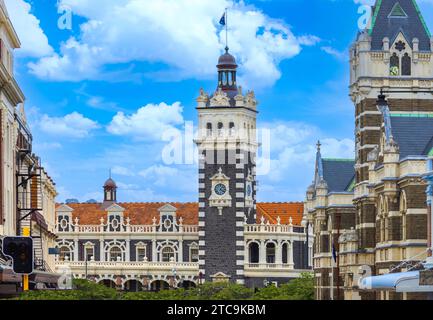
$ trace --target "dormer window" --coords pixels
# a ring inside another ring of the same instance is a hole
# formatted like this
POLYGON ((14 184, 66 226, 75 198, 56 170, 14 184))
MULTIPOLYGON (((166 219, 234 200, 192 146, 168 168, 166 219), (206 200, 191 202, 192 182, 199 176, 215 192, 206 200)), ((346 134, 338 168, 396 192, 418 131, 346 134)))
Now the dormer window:
POLYGON ((177 208, 169 204, 167 204, 159 209, 160 215, 160 232, 173 232, 177 231, 176 214, 177 208))
POLYGON ((391 18, 406 18, 408 17, 406 13, 398 2, 397 2, 392 9, 388 17, 391 18))

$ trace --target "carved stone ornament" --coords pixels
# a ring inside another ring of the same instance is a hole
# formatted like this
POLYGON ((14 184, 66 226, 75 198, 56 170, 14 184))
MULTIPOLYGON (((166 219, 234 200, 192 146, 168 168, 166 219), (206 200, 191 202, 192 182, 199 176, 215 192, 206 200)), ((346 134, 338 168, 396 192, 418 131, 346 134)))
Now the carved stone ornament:
POLYGON ((257 105, 257 101, 255 96, 255 92, 253 91, 249 91, 246 96, 245 99, 245 100, 247 107, 255 108, 257 105))
POLYGON ((216 91, 214 96, 211 98, 210 105, 213 107, 226 107, 230 106, 230 101, 228 95, 227 97, 227 93, 223 92, 221 88, 219 88, 218 91, 216 91))

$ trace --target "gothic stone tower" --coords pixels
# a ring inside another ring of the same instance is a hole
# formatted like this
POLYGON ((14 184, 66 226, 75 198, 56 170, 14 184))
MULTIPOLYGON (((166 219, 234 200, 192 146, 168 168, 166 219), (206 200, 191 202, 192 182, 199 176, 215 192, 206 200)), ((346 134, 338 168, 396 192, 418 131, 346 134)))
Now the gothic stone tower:
POLYGON ((376 200, 369 191, 369 177, 368 154, 380 144, 381 135, 382 117, 377 105, 377 99, 381 89, 386 90, 391 115, 419 113, 433 114, 433 104, 432 95, 418 91, 433 90, 433 57, 432 53, 433 45, 433 40, 420 12, 415 0, 378 0, 373 8, 373 16, 369 28, 359 33, 357 38, 350 51, 351 81, 350 86, 351 96, 355 105, 356 123, 356 181, 354 203, 357 209, 356 227, 358 232, 358 263, 371 266, 375 273, 376 226, 377 206, 376 200))
POLYGON ((244 96, 241 88, 237 86, 236 78, 237 66, 235 58, 227 52, 219 58, 218 67, 218 84, 216 92, 210 97, 202 90, 198 99, 199 131, 196 142, 199 150, 199 257, 200 272, 206 281, 226 281, 244 283, 244 223, 254 223, 256 214, 256 169, 255 160, 257 152, 256 136, 255 132, 256 128, 257 103, 253 92, 249 92, 244 96))

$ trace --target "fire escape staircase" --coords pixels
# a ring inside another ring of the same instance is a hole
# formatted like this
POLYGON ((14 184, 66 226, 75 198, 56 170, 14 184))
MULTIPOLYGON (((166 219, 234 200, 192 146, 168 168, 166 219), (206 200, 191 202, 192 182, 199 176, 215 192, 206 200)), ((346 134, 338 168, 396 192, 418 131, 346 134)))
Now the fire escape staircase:
POLYGON ((34 258, 35 270, 50 272, 47 264, 44 260, 44 254, 42 232, 44 222, 41 214, 43 210, 42 191, 42 169, 38 158, 30 154, 30 150, 19 150, 18 154, 17 173, 17 203, 18 221, 17 226, 18 234, 23 236, 23 228, 29 228, 31 237, 33 238, 34 250, 34 258))

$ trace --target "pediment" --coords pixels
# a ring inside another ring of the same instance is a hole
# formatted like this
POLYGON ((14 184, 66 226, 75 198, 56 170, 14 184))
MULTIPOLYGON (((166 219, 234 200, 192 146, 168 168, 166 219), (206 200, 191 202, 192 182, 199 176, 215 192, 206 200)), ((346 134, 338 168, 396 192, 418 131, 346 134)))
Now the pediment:
POLYGON ((214 282, 217 281, 230 281, 228 280, 232 277, 228 275, 226 275, 226 274, 222 272, 219 272, 213 275, 211 275, 211 279, 212 278, 214 282))
POLYGON ((159 212, 170 213, 176 212, 177 210, 177 208, 170 204, 167 204, 162 207, 158 209, 159 212))
POLYGON ((125 210, 124 208, 119 205, 115 203, 111 205, 105 210, 108 212, 124 212, 125 210))
POLYGON ((209 179, 212 181, 229 181, 230 179, 229 177, 225 175, 222 171, 222 168, 219 168, 218 173, 216 174, 211 178, 209 179))
POLYGON ((73 211, 74 211, 71 207, 65 204, 64 204, 60 206, 55 210, 58 212, 65 212, 69 213, 73 211))

